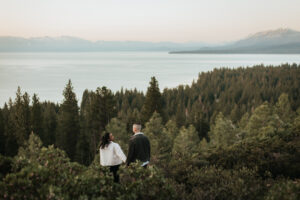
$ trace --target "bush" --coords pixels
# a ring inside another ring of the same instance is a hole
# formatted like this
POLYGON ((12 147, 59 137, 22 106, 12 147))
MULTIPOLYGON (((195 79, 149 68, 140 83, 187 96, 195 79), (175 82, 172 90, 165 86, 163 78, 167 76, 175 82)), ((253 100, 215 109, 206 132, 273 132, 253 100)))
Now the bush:
POLYGON ((5 175, 11 172, 11 171, 13 160, 12 158, 3 156, 0 153, 0 181, 4 176, 5 178, 5 175))
POLYGON ((160 170, 153 166, 148 166, 146 169, 140 166, 142 164, 138 162, 132 164, 128 167, 120 167, 120 177, 121 183, 118 190, 117 189, 119 199, 141 199, 145 200, 160 199, 166 200, 169 199, 179 199, 178 193, 175 188, 176 184, 170 180, 164 177, 160 170))
POLYGON ((300 199, 300 181, 299 179, 295 180, 291 180, 283 179, 275 183, 270 189, 267 193, 264 198, 266 200, 296 200, 300 199))
POLYGON ((246 168, 243 168, 239 170, 226 170, 212 166, 196 170, 189 175, 188 180, 186 186, 189 194, 187 199, 207 200, 222 199, 256 199, 263 194, 264 187, 263 186, 263 182, 255 170, 251 170, 246 168))
POLYGON ((9 199, 81 199, 79 198, 90 199, 98 197, 109 199, 111 194, 113 193, 112 188, 113 182, 111 177, 106 169, 94 166, 90 168, 84 166, 77 163, 70 162, 69 158, 67 158, 66 153, 51 146, 49 148, 41 147, 38 138, 34 135, 31 134, 27 148, 20 149, 18 156, 15 157, 13 165, 12 173, 7 174, 0 184, 0 198, 9 199))
POLYGON ((101 167, 97 156, 94 162, 88 167, 70 161, 67 157, 65 152, 50 146, 48 148, 42 147, 40 141, 37 136, 31 135, 26 148, 21 148, 18 155, 14 159, 12 165, 12 171, 6 175, 0 183, 0 199, 147 199, 178 199, 174 184, 168 179, 166 179, 158 169, 152 166, 146 168, 140 167, 140 163, 134 163, 128 167, 120 167, 121 180, 121 184, 114 184, 112 176, 107 167, 101 167))
POLYGON ((239 143, 223 149, 216 149, 213 153, 209 154, 206 158, 210 163, 228 169, 239 169, 243 167, 251 168, 258 167, 258 172, 262 177, 266 172, 270 172, 274 177, 282 175, 292 178, 299 178, 300 172, 300 164, 299 160, 300 154, 300 137, 299 137, 291 133, 288 137, 288 133, 284 134, 281 135, 285 135, 283 139, 277 136, 275 137, 267 137, 262 139, 254 138, 248 139, 239 143), (289 141, 285 141, 286 138, 289 138, 289 141))

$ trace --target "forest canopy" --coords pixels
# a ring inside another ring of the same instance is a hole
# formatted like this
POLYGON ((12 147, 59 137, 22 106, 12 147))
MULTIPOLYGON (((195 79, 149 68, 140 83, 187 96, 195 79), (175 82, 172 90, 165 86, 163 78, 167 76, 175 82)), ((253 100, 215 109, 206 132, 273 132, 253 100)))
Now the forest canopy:
POLYGON ((82 96, 80 106, 70 79, 63 91, 64 100, 59 104, 47 101, 41 102, 37 94, 33 94, 32 98, 19 87, 14 100, 10 99, 0 110, 0 198, 9 199, 160 199, 300 199, 300 178, 300 64, 284 64, 280 66, 266 66, 260 65, 252 67, 232 69, 226 68, 200 73, 197 80, 190 85, 181 85, 175 88, 160 90, 158 81, 152 76, 146 93, 135 90, 122 89, 114 93, 104 85, 93 90, 85 90, 82 96), (99 147, 100 139, 104 131, 112 132, 126 154, 129 139, 132 134, 132 123, 142 123, 144 134, 149 137, 151 144, 151 165, 146 169, 140 168, 138 162, 128 167, 122 166, 120 170, 120 184, 115 184, 108 170, 99 164, 99 147))

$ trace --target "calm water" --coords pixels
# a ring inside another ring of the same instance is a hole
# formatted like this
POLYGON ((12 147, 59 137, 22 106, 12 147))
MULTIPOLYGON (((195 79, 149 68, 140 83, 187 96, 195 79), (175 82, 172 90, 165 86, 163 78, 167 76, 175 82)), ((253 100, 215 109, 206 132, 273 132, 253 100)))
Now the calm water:
POLYGON ((169 54, 166 52, 97 52, 95 53, 0 53, 0 108, 11 96, 14 100, 17 87, 21 86, 22 92, 27 91, 32 97, 33 93, 37 93, 41 101, 48 100, 55 102, 61 102, 63 98, 62 92, 68 80, 71 79, 78 99, 80 102, 82 94, 85 89, 94 90, 100 86, 106 86, 114 91, 120 90, 121 87, 146 91, 151 76, 156 76, 159 82, 160 89, 175 87, 181 84, 189 84, 198 77, 198 73, 212 70, 213 68, 226 67, 234 68, 241 66, 251 66, 262 63, 266 65, 276 65, 284 63, 300 63, 300 55, 205 55, 169 54))

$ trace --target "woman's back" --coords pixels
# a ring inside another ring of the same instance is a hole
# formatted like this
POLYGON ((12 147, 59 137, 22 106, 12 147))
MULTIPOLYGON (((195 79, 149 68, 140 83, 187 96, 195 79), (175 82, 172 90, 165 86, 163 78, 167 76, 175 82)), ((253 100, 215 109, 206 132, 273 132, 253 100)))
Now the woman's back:
POLYGON ((123 162, 126 162, 126 157, 121 149, 121 147, 117 143, 110 141, 111 142, 103 147, 105 148, 100 147, 100 164, 103 166, 110 166, 119 165, 123 162))

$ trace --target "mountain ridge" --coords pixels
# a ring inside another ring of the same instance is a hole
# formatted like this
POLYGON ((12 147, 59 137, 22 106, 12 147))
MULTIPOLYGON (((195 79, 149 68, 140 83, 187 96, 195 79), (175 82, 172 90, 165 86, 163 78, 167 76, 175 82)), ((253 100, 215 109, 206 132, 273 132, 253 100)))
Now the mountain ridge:
POLYGON ((100 40, 96 41, 92 41, 76 37, 70 36, 48 37, 50 36, 40 37, 24 38, 20 37, 8 36, 0 36, 0 52, 33 52, 64 51, 92 51, 90 52, 97 51, 170 51, 175 49, 188 50, 192 48, 194 49, 200 46, 205 46, 209 45, 208 43, 198 42, 177 43, 173 42, 155 42, 133 41, 104 41, 100 40))
POLYGON ((259 53, 259 54, 263 53, 270 54, 274 53, 275 54, 290 54, 288 53, 295 54, 293 53, 300 54, 300 32, 290 29, 283 29, 281 28, 279 29, 259 32, 252 34, 245 38, 232 43, 228 45, 219 46, 215 47, 207 47, 201 48, 197 50, 185 51, 173 51, 168 53, 191 53, 198 54, 196 53, 203 54, 214 53, 218 54, 220 53, 224 54, 229 53, 237 54, 241 53, 241 54, 245 53, 254 54, 259 53))
POLYGON ((41 37, 35 37, 27 38, 11 36, 0 36, 0 52, 85 52, 108 51, 166 51, 170 53, 185 53, 189 54, 191 53, 195 54, 199 53, 206 54, 224 54, 228 53, 232 54, 245 53, 253 54, 258 53, 270 53, 287 54, 292 53, 300 54, 300 32, 298 31, 287 28, 279 28, 279 29, 263 31, 251 34, 244 38, 236 41, 221 45, 214 45, 202 42, 188 42, 184 43, 168 42, 123 41, 106 41, 100 40, 96 41, 92 41, 77 37, 71 36, 67 36, 51 37, 47 36, 41 37))

